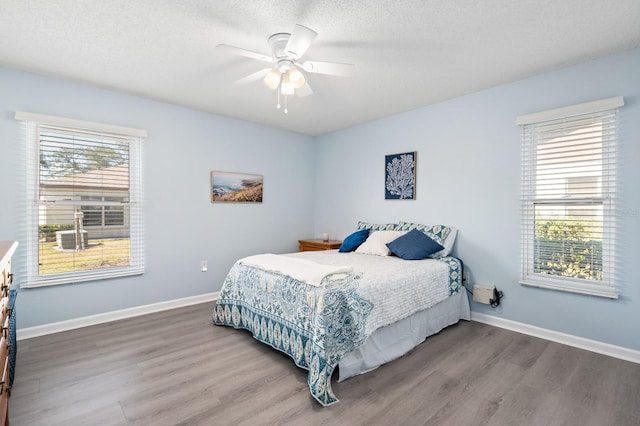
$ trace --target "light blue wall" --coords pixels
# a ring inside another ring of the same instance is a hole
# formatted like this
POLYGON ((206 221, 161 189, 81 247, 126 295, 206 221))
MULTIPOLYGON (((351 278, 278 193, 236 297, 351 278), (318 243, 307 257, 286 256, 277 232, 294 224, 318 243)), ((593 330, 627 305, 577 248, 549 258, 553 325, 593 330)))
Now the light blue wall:
POLYGON ((503 305, 496 310, 473 303, 473 310, 536 326, 634 349, 640 350, 640 282, 632 271, 640 256, 640 50, 635 50, 537 76, 319 137, 314 148, 316 159, 316 234, 323 232, 342 238, 354 230, 358 220, 377 222, 413 221, 428 224, 445 223, 460 229, 455 252, 465 263, 471 274, 471 282, 496 285, 506 295, 503 305), (519 246, 520 208, 520 130, 515 124, 516 116, 619 95, 624 96, 626 104, 620 111, 619 172, 619 189, 621 212, 619 219, 620 285, 621 298, 616 300, 524 287, 518 284, 520 263, 519 246), (384 155, 417 150, 417 199, 413 201, 384 201, 384 155))
POLYGON ((13 119, 15 111, 19 110, 146 129, 150 135, 145 146, 144 160, 146 237, 146 272, 143 276, 45 288, 21 289, 17 300, 18 328, 22 328, 137 306, 218 291, 232 263, 240 257, 261 252, 289 252, 297 250, 297 239, 313 236, 313 138, 306 136, 87 86, 21 72, 0 67, 0 142, 1 146, 0 191, 0 240, 17 239, 16 225, 18 221, 16 204, 22 201, 17 189, 24 169, 20 159, 20 125, 13 119), (264 175, 264 203, 255 205, 211 204, 209 197, 210 170, 234 171, 264 175), (209 264, 209 272, 200 272, 200 261, 207 259, 209 264))
POLYGON ((473 304, 475 311, 634 349, 640 349, 640 288, 632 269, 640 255, 640 77, 640 49, 560 70, 315 138, 69 82, 0 68, 0 143, 2 147, 0 174, 0 240, 16 239, 18 187, 22 173, 19 124, 12 118, 16 109, 145 129, 150 132, 145 151, 147 273, 139 277, 19 291, 18 328, 22 328, 220 290, 225 274, 236 259, 252 253, 296 251, 297 239, 329 232, 332 237, 344 237, 354 229, 358 220, 382 222, 399 220, 448 224, 461 229, 455 251, 466 263, 473 283, 493 284, 506 293, 503 306, 496 310, 473 304), (519 115, 619 95, 627 102, 620 112, 620 206, 621 298, 616 301, 519 286, 519 222, 520 134, 514 119, 519 115), (212 205, 208 199, 209 173, 212 169, 264 174, 266 199, 262 205, 212 205), (418 151, 417 201, 384 201, 384 154, 418 151), (199 262, 209 260, 209 273, 199 272, 199 262))

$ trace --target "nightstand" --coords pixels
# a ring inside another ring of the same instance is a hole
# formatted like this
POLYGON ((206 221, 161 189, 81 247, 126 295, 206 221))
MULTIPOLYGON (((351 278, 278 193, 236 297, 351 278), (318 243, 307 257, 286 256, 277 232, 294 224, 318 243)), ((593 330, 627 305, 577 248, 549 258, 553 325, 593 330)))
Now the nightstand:
POLYGON ((310 251, 317 251, 338 249, 341 245, 342 241, 337 240, 333 240, 325 241, 321 239, 307 239, 303 240, 299 240, 299 252, 310 251))

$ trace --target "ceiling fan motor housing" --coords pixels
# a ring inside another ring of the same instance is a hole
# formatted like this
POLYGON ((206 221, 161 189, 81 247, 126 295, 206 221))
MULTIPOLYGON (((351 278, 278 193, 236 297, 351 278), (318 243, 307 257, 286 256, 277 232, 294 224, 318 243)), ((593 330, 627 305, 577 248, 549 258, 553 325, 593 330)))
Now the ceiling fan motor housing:
POLYGON ((296 66, 294 62, 297 58, 289 52, 285 52, 286 47, 291 35, 290 33, 278 33, 271 36, 268 40, 271 49, 277 61, 276 68, 283 74, 296 66))
MULTIPOLYGON (((290 59, 290 57, 285 51, 286 47, 291 35, 290 33, 277 33, 268 38, 268 42, 272 52, 277 59, 281 59, 283 58, 290 59)), ((297 59, 296 57, 291 59, 297 59)))

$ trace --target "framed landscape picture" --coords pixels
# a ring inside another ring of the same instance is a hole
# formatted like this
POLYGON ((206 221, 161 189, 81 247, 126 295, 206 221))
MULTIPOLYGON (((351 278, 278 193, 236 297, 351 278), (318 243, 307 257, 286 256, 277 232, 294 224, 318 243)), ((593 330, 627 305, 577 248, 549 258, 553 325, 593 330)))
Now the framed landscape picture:
POLYGON ((215 171, 211 171, 211 202, 263 203, 263 176, 261 175, 229 172, 215 171))
POLYGON ((406 153, 387 155, 385 157, 385 199, 400 199, 415 200, 416 172, 416 151, 406 153))

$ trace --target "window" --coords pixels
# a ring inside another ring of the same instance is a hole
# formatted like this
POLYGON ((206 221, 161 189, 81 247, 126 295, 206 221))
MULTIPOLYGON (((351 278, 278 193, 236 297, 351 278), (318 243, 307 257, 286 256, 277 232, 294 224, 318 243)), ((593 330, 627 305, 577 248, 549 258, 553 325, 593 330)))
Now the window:
POLYGON ((142 202, 142 144, 146 131, 29 113, 17 112, 16 119, 22 121, 25 141, 26 175, 26 192, 25 221, 21 239, 26 242, 25 258, 23 264, 25 281, 20 286, 31 287, 86 281, 144 273, 142 202))
POLYGON ((623 105, 623 99, 619 97, 518 117, 517 124, 522 125, 522 167, 521 284, 613 298, 617 298, 615 283, 615 239, 617 108, 623 105))

